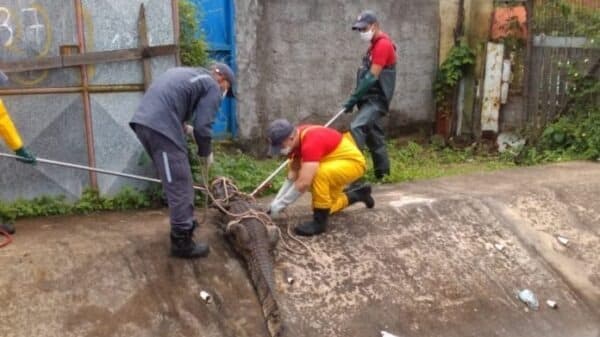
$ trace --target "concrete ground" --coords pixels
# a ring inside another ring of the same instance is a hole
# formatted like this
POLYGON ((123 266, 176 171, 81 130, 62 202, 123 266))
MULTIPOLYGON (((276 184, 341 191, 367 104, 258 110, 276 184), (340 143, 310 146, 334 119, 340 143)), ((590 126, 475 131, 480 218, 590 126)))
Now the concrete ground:
MULTIPOLYGON (((368 211, 358 204, 332 217, 327 233, 303 241, 311 251, 300 253, 302 247, 284 235, 285 241, 296 253, 286 250, 281 240, 275 256, 276 279, 287 336, 310 337, 379 337, 384 330, 399 337, 532 336, 600 337, 600 164, 576 162, 541 167, 517 169, 379 187, 375 191, 376 207, 368 211), (524 287, 534 291, 541 305, 538 311, 529 310, 515 295, 524 287), (558 307, 552 310, 545 301, 556 300, 558 307), (558 234, 568 239, 566 246, 557 241, 558 234)), ((267 336, 257 299, 240 260, 217 229, 218 213, 211 210, 197 236, 208 240, 213 250, 209 258, 190 262, 168 258, 167 212, 159 211, 102 214, 84 217, 56 217, 27 220, 17 223, 18 232, 13 243, 0 251, 0 337, 58 336, 189 336, 218 337, 267 336), (213 296, 208 304, 199 295, 203 289, 213 296)), ((282 230, 308 218, 308 196, 291 209, 289 221, 279 221, 282 230)))

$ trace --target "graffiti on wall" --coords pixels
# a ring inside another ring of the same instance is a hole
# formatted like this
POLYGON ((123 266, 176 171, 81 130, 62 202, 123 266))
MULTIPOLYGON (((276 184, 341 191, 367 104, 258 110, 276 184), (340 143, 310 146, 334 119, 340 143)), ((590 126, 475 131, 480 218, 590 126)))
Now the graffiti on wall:
MULTIPOLYGON (((47 57, 58 53, 58 48, 53 52, 53 36, 52 23, 47 10, 43 5, 35 3, 24 8, 16 9, 0 4, 0 48, 9 59, 18 60, 47 57)), ((40 71, 28 71, 16 73, 10 78, 15 82, 24 86, 34 86, 44 81, 50 73, 46 70, 40 71)), ((94 47, 94 29, 92 17, 84 7, 83 12, 86 35, 86 50, 94 47)), ((92 79, 96 73, 94 65, 87 66, 88 78, 92 79)), ((123 34, 126 42, 131 39, 130 34, 123 34)), ((115 43, 119 48, 123 43, 115 43)), ((122 42, 117 33, 118 42, 122 42)))
MULTIPOLYGON (((16 9, 0 6, 0 45, 11 55, 18 59, 42 57, 48 56, 51 47, 52 37, 52 27, 49 18, 48 13, 44 7, 38 4, 33 4, 28 7, 16 9)), ((13 76, 13 80, 22 85, 34 85, 43 81, 48 76, 48 71, 29 71, 16 74, 13 76)))

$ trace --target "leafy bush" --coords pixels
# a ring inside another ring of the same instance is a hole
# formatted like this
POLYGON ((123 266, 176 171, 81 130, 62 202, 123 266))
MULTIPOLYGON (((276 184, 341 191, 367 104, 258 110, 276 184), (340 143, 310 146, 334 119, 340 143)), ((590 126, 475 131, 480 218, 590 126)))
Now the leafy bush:
POLYGON ((180 56, 182 64, 186 66, 206 66, 209 60, 207 44, 199 31, 197 9, 194 3, 189 0, 179 0, 179 7, 180 33, 180 56))
POLYGON ((579 159, 600 159, 600 80, 594 73, 582 74, 582 71, 586 71, 587 61, 582 64, 569 64, 563 66, 568 67, 569 80, 567 93, 568 101, 565 111, 553 122, 547 125, 539 137, 535 137, 522 153, 517 156, 517 162, 527 164, 533 164, 544 162, 579 159))
POLYGON ((434 85, 435 99, 437 104, 441 104, 445 102, 449 99, 460 80, 463 76, 467 66, 475 63, 475 55, 471 48, 463 41, 462 41, 451 49, 447 58, 442 64, 439 69, 437 75, 434 85))

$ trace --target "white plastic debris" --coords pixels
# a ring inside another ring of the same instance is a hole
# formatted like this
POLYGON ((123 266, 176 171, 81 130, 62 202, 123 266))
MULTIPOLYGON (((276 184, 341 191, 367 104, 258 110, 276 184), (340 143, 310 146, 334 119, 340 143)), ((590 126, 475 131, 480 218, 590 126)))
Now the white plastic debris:
POLYGON ((385 331, 381 331, 381 337, 399 337, 395 335, 385 331))
POLYGON ((569 241, 568 239, 562 236, 557 236, 557 241, 563 245, 566 246, 568 245, 569 241))
POLYGON ((528 289, 524 289, 518 293, 518 298, 527 305, 530 309, 534 310, 538 310, 539 306, 539 303, 537 298, 534 293, 530 290, 528 289))
POLYGON ((502 252, 505 248, 506 247, 502 244, 497 243, 497 244, 494 245, 494 246, 498 251, 502 252))
POLYGON ((295 282, 294 278, 290 277, 287 277, 287 281, 289 285, 290 283, 290 285, 294 283, 295 282))
POLYGON ((549 307, 555 309, 558 307, 557 302, 552 300, 547 300, 546 303, 548 306, 549 307))
POLYGON ((212 299, 211 295, 207 292, 205 291, 201 291, 200 294, 200 296, 205 302, 210 303, 212 299))
POLYGON ((498 151, 502 153, 506 151, 510 151, 510 152, 515 154, 520 152, 526 142, 525 139, 516 134, 508 132, 503 132, 498 135, 497 140, 498 151))

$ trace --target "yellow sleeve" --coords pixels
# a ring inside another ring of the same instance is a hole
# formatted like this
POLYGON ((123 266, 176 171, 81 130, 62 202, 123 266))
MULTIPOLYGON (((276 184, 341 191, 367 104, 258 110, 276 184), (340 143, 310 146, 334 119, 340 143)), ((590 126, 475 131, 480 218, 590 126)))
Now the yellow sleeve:
POLYGON ((10 116, 1 99, 0 100, 0 135, 4 140, 7 144, 10 149, 14 151, 23 147, 23 143, 21 137, 18 132, 11 119, 10 116))

